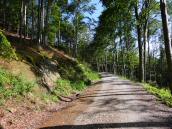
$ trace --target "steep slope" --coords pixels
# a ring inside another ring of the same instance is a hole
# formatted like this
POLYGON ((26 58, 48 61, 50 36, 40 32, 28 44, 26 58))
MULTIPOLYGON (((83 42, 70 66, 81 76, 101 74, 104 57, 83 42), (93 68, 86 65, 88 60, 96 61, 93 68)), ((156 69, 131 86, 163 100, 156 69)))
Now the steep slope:
MULTIPOLYGON (((92 71, 89 67, 78 62, 78 61, 62 52, 52 47, 42 47, 35 45, 37 44, 28 39, 26 40, 21 40, 16 36, 6 32, 3 35, 1 32, 0 39, 4 38, 0 42, 0 46, 2 46, 2 42, 6 42, 9 44, 7 46, 10 51, 6 56, 0 54, 0 71, 0 90, 1 101, 0 110, 0 125, 2 124, 6 128, 19 128, 26 119, 32 119, 27 117, 31 115, 37 114, 38 118, 44 115, 42 111, 54 106, 55 102, 68 98, 62 98, 65 96, 69 96, 82 90, 86 88, 86 86, 90 85, 92 80, 98 79, 98 74, 92 71), (1 77, 5 76, 5 82, 1 77), (7 36, 7 40, 4 35, 5 34, 7 36), (17 123, 19 127, 15 127, 17 123), (18 118, 19 113, 21 116, 18 118), (14 54, 12 56, 8 54, 14 54), (16 120, 17 122, 12 121, 16 120)), ((34 121, 28 121, 25 123, 33 124, 34 121)), ((6 52, 4 48, 2 49, 6 52)))

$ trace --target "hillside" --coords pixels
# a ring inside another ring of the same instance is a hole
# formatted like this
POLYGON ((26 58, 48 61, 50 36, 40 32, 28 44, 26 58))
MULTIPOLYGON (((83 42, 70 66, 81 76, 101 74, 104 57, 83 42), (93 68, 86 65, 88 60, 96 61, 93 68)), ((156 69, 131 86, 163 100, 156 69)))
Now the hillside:
MULTIPOLYGON (((67 55, 62 51, 59 50, 52 47, 40 47, 34 43, 29 39, 21 40, 16 36, 8 32, 4 32, 4 34, 0 33, 1 42, 9 43, 8 47, 1 43, 1 49, 9 48, 14 52, 11 54, 1 55, 0 60, 0 76, 2 77, 0 80, 1 87, 0 92, 1 96, 0 103, 0 122, 3 127, 13 128, 18 125, 21 126, 27 126, 22 124, 26 119, 32 119, 29 117, 37 112, 35 118, 44 116, 45 111, 49 109, 53 110, 53 107, 59 108, 53 105, 59 104, 56 102, 63 101, 67 101, 72 99, 70 98, 65 98, 68 96, 73 96, 75 99, 75 95, 79 94, 79 92, 83 90, 90 85, 93 80, 97 80, 99 78, 97 73, 92 71, 87 64, 83 64, 71 57, 67 55)), ((32 124, 33 121, 31 121, 27 124, 32 124)))

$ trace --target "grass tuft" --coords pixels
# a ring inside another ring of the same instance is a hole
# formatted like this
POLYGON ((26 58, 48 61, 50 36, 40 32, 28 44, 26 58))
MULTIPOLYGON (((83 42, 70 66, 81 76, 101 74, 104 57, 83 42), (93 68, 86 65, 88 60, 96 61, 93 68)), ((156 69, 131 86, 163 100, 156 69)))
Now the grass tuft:
POLYGON ((144 88, 149 92, 155 95, 156 96, 165 103, 169 106, 172 107, 172 95, 169 89, 161 88, 159 88, 155 86, 153 86, 149 84, 144 84, 144 88))

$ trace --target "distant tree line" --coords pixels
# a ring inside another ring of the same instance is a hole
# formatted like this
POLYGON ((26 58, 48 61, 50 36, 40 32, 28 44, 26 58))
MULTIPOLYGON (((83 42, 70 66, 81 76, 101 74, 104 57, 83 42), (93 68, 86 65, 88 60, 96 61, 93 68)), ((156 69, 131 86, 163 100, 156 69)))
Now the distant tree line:
POLYGON ((78 49, 80 46, 83 47, 83 43, 88 44, 89 40, 88 35, 90 32, 89 28, 89 24, 92 24, 93 20, 88 18, 90 20, 84 20, 87 18, 84 14, 85 12, 92 14, 96 7, 90 4, 90 0, 70 0, 72 1, 64 0, 0 0, 0 27, 6 31, 10 32, 15 33, 22 39, 29 39, 36 42, 39 46, 46 46, 50 45, 52 46, 65 48, 66 51, 76 57, 80 51, 78 49))
MULTIPOLYGON (((101 71, 109 71, 114 72, 118 74, 139 80, 141 82, 148 82, 156 84, 163 86, 169 86, 172 92, 172 53, 171 40, 169 28, 169 15, 171 15, 172 9, 170 5, 172 5, 172 0, 160 0, 159 2, 155 0, 128 0, 126 3, 126 0, 101 0, 105 8, 105 9, 100 18, 99 24, 96 29, 96 33, 94 38, 94 42, 88 47, 89 52, 95 58, 89 59, 88 57, 89 62, 94 62, 94 66, 101 71)), ((90 55, 86 55, 89 57, 90 55)))

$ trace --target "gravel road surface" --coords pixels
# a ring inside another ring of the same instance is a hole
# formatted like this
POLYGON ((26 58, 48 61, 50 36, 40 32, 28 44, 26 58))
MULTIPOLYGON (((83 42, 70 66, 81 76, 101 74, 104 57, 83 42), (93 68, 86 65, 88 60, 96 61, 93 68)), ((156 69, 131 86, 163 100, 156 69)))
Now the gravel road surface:
POLYGON ((79 100, 72 106, 67 109, 65 109, 60 113, 56 114, 51 120, 46 122, 40 129, 172 129, 172 108, 167 107, 159 101, 158 102, 156 97, 146 92, 139 84, 126 80, 120 78, 111 74, 106 73, 102 73, 103 78, 101 82, 99 82, 99 87, 92 89, 94 90, 80 96, 79 100), (59 123, 58 121, 59 119, 64 121, 59 123))

